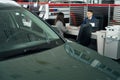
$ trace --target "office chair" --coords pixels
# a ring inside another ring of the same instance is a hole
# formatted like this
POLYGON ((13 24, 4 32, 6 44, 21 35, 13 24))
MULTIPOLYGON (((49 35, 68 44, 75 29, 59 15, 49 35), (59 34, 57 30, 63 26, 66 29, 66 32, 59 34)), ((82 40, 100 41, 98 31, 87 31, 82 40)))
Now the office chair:
POLYGON ((95 16, 97 20, 98 26, 97 24, 97 29, 95 30, 103 30, 104 28, 104 16, 102 15, 95 15, 95 16))

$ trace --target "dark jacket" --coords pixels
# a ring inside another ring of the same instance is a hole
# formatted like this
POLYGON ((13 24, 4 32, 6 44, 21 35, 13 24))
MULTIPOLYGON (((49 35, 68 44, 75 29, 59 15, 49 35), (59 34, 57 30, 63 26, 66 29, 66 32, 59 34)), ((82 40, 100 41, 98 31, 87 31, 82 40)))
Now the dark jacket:
POLYGON ((94 25, 95 26, 91 25, 92 27, 92 31, 94 31, 98 30, 99 25, 98 27, 99 23, 98 19, 96 19, 93 15, 91 19, 85 18, 82 24, 80 25, 89 24, 93 23, 94 25))
POLYGON ((77 37, 77 42, 82 45, 85 46, 89 46, 89 45, 91 41, 91 36, 92 28, 90 24, 83 24, 85 25, 81 25, 78 36, 77 37))

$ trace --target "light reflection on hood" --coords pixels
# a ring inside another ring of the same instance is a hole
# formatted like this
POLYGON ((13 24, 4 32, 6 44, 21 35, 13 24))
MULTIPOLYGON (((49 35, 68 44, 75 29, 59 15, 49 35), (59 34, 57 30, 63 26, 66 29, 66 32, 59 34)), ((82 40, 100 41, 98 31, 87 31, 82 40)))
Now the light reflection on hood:
POLYGON ((92 57, 89 55, 91 54, 86 51, 80 51, 79 49, 79 51, 75 49, 68 44, 65 44, 64 49, 65 47, 65 50, 69 55, 83 63, 87 64, 96 69, 102 71, 102 72, 107 74, 108 75, 112 78, 114 79, 112 80, 120 80, 120 73, 117 71, 104 64, 99 60, 94 57, 92 57))

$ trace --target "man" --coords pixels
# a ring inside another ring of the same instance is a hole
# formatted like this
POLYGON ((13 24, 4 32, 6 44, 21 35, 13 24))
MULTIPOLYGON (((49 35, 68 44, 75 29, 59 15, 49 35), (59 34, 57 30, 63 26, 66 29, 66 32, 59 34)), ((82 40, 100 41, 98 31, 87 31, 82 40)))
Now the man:
POLYGON ((87 13, 87 17, 84 19, 82 24, 81 25, 81 26, 85 24, 90 24, 92 28, 92 31, 94 31, 98 30, 98 26, 99 28, 98 24, 99 24, 98 20, 94 17, 93 12, 92 10, 88 10, 87 13))
POLYGON ((93 16, 93 11, 92 10, 88 10, 87 12, 87 16, 83 21, 83 22, 80 27, 79 33, 77 38, 77 42, 80 44, 84 46, 89 46, 91 38, 91 33, 92 31, 96 31, 98 28, 98 23, 97 19, 93 16))

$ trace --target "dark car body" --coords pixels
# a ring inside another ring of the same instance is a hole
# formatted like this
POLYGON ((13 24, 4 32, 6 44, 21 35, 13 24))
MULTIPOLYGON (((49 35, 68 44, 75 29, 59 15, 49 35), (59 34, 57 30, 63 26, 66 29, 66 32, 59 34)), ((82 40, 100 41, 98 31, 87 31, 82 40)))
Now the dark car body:
POLYGON ((9 3, 4 3, 6 2, 0 3, 0 54, 0 80, 120 80, 120 65, 116 62, 109 58, 99 55, 97 52, 78 44, 74 42, 71 42, 67 41, 54 31, 49 24, 48 24, 43 20, 32 14, 32 13, 25 9, 19 6, 12 3, 12 5, 10 2, 12 1, 8 1, 9 3))

